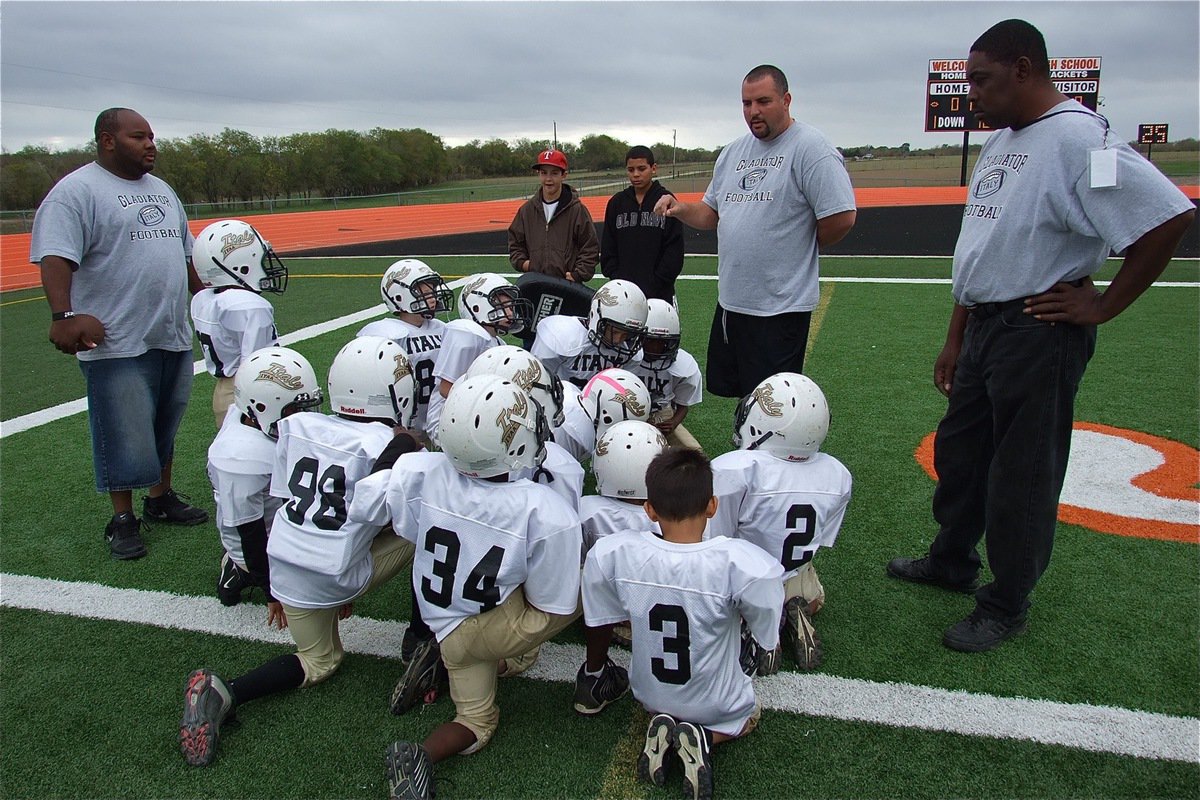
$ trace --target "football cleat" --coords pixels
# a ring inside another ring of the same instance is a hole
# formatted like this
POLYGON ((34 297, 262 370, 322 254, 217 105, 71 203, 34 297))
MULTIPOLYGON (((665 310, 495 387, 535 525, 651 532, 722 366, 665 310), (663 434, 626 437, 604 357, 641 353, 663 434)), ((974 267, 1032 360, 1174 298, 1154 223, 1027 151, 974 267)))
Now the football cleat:
POLYGON ((593 676, 586 675, 586 663, 579 668, 576 679, 576 686, 574 698, 574 708, 578 713, 590 716, 600 713, 605 707, 625 694, 629 688, 629 681, 627 671, 614 663, 611 659, 607 659, 599 675, 593 676))
POLYGON ((256 585, 249 572, 238 566, 228 553, 224 553, 221 560, 220 571, 217 587, 217 594, 222 605, 229 607, 238 605, 242 598, 243 592, 252 588, 256 585))
POLYGON ((423 747, 407 742, 395 742, 387 748, 385 757, 390 800, 428 800, 434 796, 434 790, 431 759, 423 747))
POLYGON ((710 754, 711 744, 708 731, 698 724, 686 722, 677 722, 675 729, 675 746, 684 770, 683 778, 684 800, 711 800, 713 793, 713 778, 710 754))
POLYGON ((790 599, 784 604, 781 632, 781 644, 786 644, 791 651, 798 669, 808 671, 816 669, 823 661, 822 643, 808 614, 806 603, 802 597, 797 596, 790 599))
POLYGON ((420 702, 427 704, 434 702, 438 696, 449 689, 448 674, 440 656, 440 648, 435 638, 419 643, 405 672, 395 687, 390 700, 391 713, 398 715, 405 714, 420 702))
POLYGON ((650 721, 647 729, 644 747, 638 757, 637 766, 637 773, 639 780, 661 787, 665 786, 665 775, 664 760, 674 743, 676 720, 668 714, 657 714, 650 721))
POLYGON ((191 673, 187 680, 184 697, 184 710, 179 731, 179 740, 181 752, 186 762, 193 766, 208 766, 215 758, 221 724, 232 715, 233 699, 231 690, 219 676, 207 669, 200 669, 191 673))
POLYGON ((148 519, 169 524, 190 526, 200 524, 208 521, 209 517, 208 513, 202 509, 193 506, 186 502, 186 497, 178 494, 172 489, 168 489, 164 494, 158 497, 146 496, 143 501, 143 516, 148 519))

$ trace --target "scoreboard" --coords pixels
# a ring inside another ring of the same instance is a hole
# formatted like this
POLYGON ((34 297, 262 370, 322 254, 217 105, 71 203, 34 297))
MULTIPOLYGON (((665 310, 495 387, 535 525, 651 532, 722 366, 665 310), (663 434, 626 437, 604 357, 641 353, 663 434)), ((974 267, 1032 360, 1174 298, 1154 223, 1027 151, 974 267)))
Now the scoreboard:
MULTIPOLYGON (((966 79, 966 59, 934 59, 929 61, 925 117, 925 132, 954 132, 991 130, 976 119, 968 99, 969 86, 966 79)), ((1050 78, 1058 90, 1092 110, 1097 109, 1101 61, 1101 57, 1073 57, 1069 58, 1050 58, 1050 78)))

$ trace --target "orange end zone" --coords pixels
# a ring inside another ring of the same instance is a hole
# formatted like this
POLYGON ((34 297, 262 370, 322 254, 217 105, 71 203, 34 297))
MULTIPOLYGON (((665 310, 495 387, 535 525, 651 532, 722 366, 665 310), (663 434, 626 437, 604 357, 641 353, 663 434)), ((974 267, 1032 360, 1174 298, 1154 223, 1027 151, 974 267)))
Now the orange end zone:
MULTIPOLYGON (((253 224, 278 252, 284 254, 305 249, 422 237, 503 230, 507 228, 522 200, 370 208, 332 211, 283 213, 253 217, 253 224)), ((966 197, 966 187, 896 187, 856 189, 856 200, 859 208, 964 204, 966 197)), ((39 268, 28 261, 30 233, 0 235, 0 292, 39 286, 40 282, 39 268)), ((608 197, 582 198, 594 219, 602 220, 608 197)), ((1200 186, 1180 186, 1190 199, 1200 199, 1200 186)), ((197 233, 215 218, 189 221, 192 232, 197 233)), ((702 193, 685 193, 678 196, 683 201, 700 200, 702 193)))

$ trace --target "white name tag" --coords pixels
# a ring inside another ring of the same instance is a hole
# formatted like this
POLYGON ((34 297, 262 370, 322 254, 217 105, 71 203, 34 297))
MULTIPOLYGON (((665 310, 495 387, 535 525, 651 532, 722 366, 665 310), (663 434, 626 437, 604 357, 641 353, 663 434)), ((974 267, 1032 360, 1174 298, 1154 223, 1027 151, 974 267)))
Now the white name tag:
POLYGON ((1091 150, 1089 154, 1090 176, 1090 188, 1109 188, 1118 186, 1117 165, 1117 152, 1113 149, 1091 150))

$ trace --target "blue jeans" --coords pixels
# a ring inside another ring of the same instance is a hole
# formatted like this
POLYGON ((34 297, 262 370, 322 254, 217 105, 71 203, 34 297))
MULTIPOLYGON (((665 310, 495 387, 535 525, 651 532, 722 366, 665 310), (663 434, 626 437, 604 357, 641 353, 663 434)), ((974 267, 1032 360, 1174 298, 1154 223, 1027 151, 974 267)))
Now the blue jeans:
POLYGON ((1096 327, 1043 323, 1023 313, 1021 300, 970 313, 954 376, 948 408, 936 431, 934 463, 939 479, 933 498, 933 515, 941 528, 929 551, 937 572, 950 580, 967 582, 976 576, 981 565, 976 546, 983 537, 994 580, 975 593, 980 612, 1006 618, 1020 618, 1026 613, 1033 588, 1049 563, 1072 434, 1074 399, 1087 364, 1095 349, 1096 327))
POLYGON ((107 493, 154 486, 160 482, 163 469, 171 462, 176 434, 191 392, 193 373, 191 351, 174 352, 161 350, 151 350, 141 356, 79 362, 86 381, 94 466, 97 492, 107 493))

